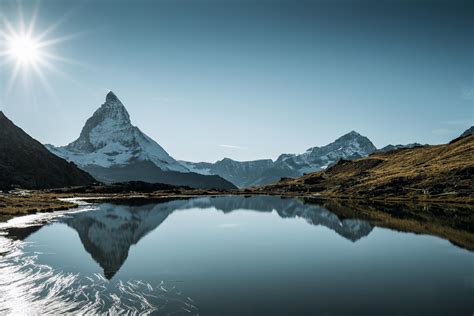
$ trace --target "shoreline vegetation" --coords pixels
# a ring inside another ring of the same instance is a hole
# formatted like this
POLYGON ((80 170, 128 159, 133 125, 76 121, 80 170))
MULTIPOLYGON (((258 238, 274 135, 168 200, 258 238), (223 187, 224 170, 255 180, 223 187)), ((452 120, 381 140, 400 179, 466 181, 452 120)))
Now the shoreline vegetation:
POLYGON ((78 204, 62 199, 74 198, 83 199, 86 201, 118 202, 123 201, 140 200, 152 203, 172 199, 181 199, 205 196, 243 195, 247 196, 266 195, 278 196, 290 198, 298 198, 315 201, 343 201, 356 203, 365 202, 371 203, 430 204, 469 207, 474 208, 474 199, 454 197, 455 198, 435 197, 361 197, 330 195, 308 194, 296 192, 271 192, 260 190, 251 190, 247 189, 230 191, 212 190, 189 189, 168 190, 151 192, 129 191, 131 192, 93 192, 89 191, 81 192, 58 192, 36 191, 22 191, 10 193, 0 193, 0 216, 18 216, 32 214, 40 212, 50 212, 69 209, 78 207, 78 204))

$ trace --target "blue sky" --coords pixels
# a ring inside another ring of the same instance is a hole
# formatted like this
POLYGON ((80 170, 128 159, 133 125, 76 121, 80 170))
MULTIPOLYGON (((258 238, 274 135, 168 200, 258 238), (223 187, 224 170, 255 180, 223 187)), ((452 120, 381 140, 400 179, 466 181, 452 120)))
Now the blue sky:
MULTIPOLYGON (((77 138, 86 120, 103 102, 108 89, 114 91, 130 112, 132 122, 157 141, 175 158, 196 161, 214 161, 227 157, 239 160, 275 158, 282 153, 300 153, 310 147, 324 145, 353 129, 367 136, 379 147, 392 143, 446 143, 474 123, 474 4, 467 1, 210 1, 43 1, 20 1, 24 21, 29 21, 36 5, 38 9, 35 33, 40 33, 53 25, 58 25, 45 37, 66 39, 45 48, 49 53, 61 56, 62 60, 50 60, 55 69, 42 68, 44 84, 31 69, 23 69, 14 84, 8 85, 13 69, 13 62, 0 61, 0 109, 18 125, 41 142, 64 145, 77 138)), ((17 1, 1 0, 0 14, 18 29, 20 23, 17 1)))

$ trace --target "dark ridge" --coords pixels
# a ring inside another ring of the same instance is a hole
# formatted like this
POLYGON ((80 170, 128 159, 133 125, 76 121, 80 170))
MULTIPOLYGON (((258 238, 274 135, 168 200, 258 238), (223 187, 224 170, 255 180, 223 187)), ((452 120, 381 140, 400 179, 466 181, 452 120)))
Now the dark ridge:
POLYGON ((81 170, 73 164, 51 153, 40 143, 31 137, 20 128, 15 125, 5 116, 3 112, 0 112, 0 190, 7 190, 17 187, 27 189, 39 189, 83 185, 88 185, 96 182, 92 176, 81 170))
POLYGON ((474 126, 471 126, 470 128, 465 131, 458 137, 452 140, 449 144, 455 143, 456 142, 464 138, 469 136, 474 135, 474 126))
POLYGON ((238 189, 235 185, 221 177, 216 175, 203 175, 191 172, 186 173, 174 171, 164 171, 149 161, 142 161, 124 166, 115 166, 106 168, 98 166, 87 166, 83 168, 94 176, 96 179, 102 182, 109 183, 133 181, 139 181, 151 183, 160 183, 175 186, 185 186, 200 189, 210 189, 223 190, 238 189))

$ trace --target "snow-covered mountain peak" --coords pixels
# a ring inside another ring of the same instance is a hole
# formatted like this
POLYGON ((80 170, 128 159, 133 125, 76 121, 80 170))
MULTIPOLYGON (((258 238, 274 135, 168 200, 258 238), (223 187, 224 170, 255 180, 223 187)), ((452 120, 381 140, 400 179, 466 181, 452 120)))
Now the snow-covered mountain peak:
POLYGON ((120 121, 127 124, 131 124, 129 114, 123 104, 111 90, 106 96, 106 102, 96 111, 100 111, 104 112, 104 116, 115 119, 115 120, 120 121))
POLYGON ((109 92, 106 97, 105 103, 102 104, 86 122, 78 139, 66 146, 57 148, 52 146, 47 146, 51 151, 56 154, 83 167, 96 165, 102 167, 121 166, 140 161, 150 161, 163 170, 169 170, 185 172, 190 171, 175 160, 157 143, 152 139, 146 135, 137 127, 132 125, 129 114, 123 104, 113 92, 109 92))
POLYGON ((352 131, 335 140, 335 141, 327 145, 320 147, 314 147, 310 148, 300 155, 281 155, 274 164, 282 170, 291 170, 297 176, 310 172, 318 171, 324 169, 333 164, 342 158, 347 159, 353 159, 363 157, 368 155, 376 150, 376 148, 368 138, 354 131, 352 131))
POLYGON ((354 130, 351 131, 345 135, 342 136, 350 136, 357 137, 362 135, 360 134, 354 130))
POLYGON ((117 132, 129 134, 133 127, 131 124, 130 117, 125 107, 113 92, 109 92, 106 97, 106 101, 94 112, 93 116, 88 119, 85 124, 78 139, 67 146, 67 150, 82 152, 92 152, 105 146, 114 138, 123 137, 123 135, 118 135, 117 132))
POLYGON ((106 101, 96 112, 98 117, 100 115, 104 119, 113 119, 119 123, 126 124, 131 124, 130 117, 124 105, 111 90, 106 96, 106 101))
POLYGON ((353 130, 349 132, 338 138, 335 142, 347 141, 349 140, 361 138, 366 138, 357 132, 353 130))
POLYGON ((106 96, 106 103, 119 102, 121 104, 122 104, 118 98, 114 93, 113 91, 109 91, 106 96))
MULTIPOLYGON (((285 160, 296 157, 296 154, 290 154, 284 153, 279 156, 275 162, 275 163, 279 163, 285 160)), ((312 148, 311 148, 307 150, 307 152, 311 151, 312 148)), ((316 148, 318 147, 313 147, 316 148)))
POLYGON ((343 158, 348 158, 354 154, 360 156, 360 157, 365 156, 375 151, 377 149, 370 140, 366 137, 360 134, 355 131, 351 131, 335 140, 333 143, 329 144, 317 149, 319 150, 328 151, 343 152, 343 158))

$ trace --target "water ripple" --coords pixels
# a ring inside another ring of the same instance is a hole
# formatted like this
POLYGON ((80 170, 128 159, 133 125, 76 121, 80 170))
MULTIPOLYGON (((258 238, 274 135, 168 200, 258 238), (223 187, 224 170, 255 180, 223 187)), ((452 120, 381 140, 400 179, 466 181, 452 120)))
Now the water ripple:
POLYGON ((110 282, 100 274, 96 274, 87 276, 55 270, 51 267, 37 262, 37 254, 25 253, 24 248, 27 243, 17 240, 11 240, 3 236, 0 231, 0 314, 113 314, 140 315, 157 314, 164 315, 185 314, 198 315, 199 310, 192 299, 184 295, 173 285, 168 286, 164 282, 154 285, 138 280, 133 280, 110 282))

